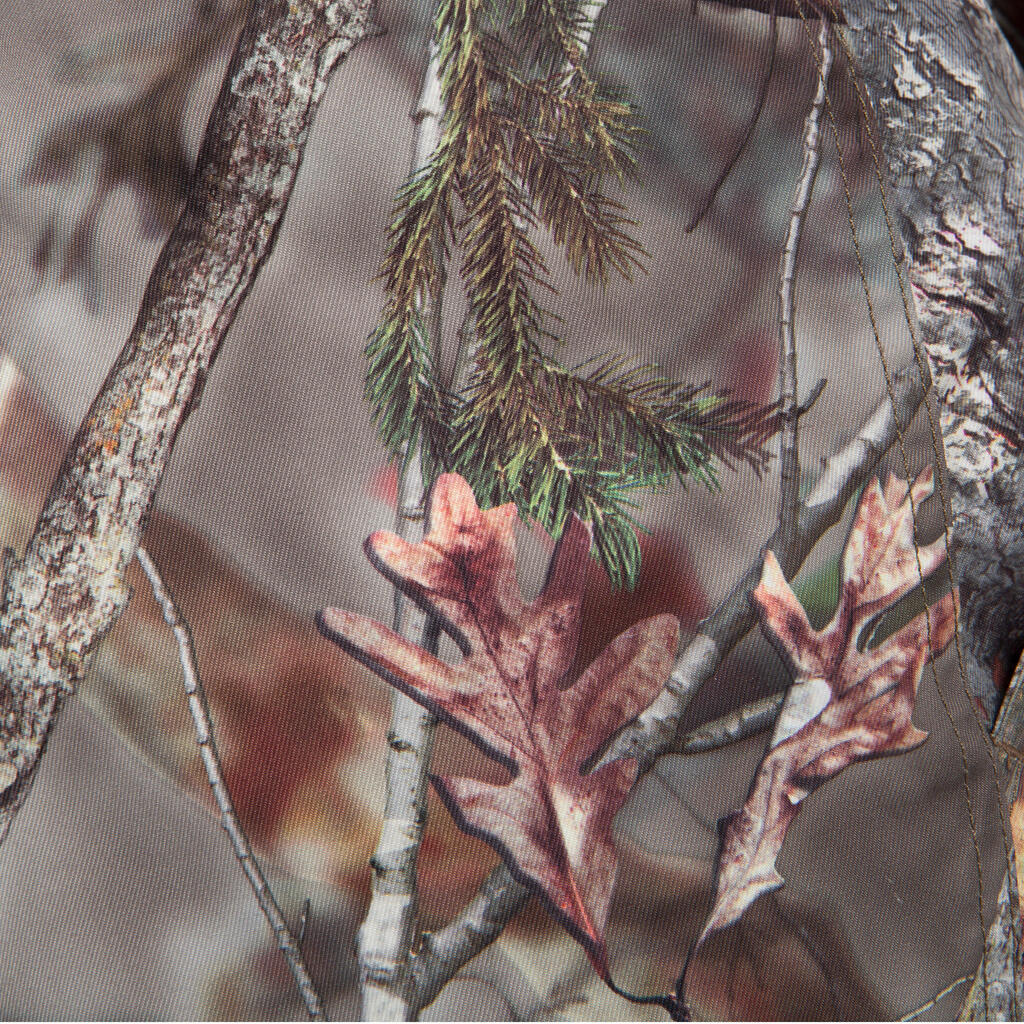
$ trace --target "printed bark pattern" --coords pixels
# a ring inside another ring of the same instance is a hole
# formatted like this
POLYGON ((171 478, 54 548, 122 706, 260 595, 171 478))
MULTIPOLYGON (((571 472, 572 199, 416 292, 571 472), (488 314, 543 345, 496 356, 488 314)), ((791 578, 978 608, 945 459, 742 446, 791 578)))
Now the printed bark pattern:
POLYGON ((678 642, 679 626, 675 616, 659 615, 639 622, 608 645, 575 684, 565 689, 578 646, 583 587, 591 544, 589 528, 573 515, 555 550, 544 589, 532 604, 524 603, 515 571, 514 504, 481 512, 467 483, 456 474, 441 475, 430 497, 430 532, 422 543, 412 545, 387 532, 374 533, 364 545, 373 565, 439 621, 465 654, 465 660, 450 666, 377 622, 336 608, 323 611, 320 622, 329 636, 360 661, 463 732, 512 771, 513 779, 503 786, 463 777, 433 777, 435 787, 462 828, 494 845, 520 880, 536 889, 562 924, 583 944, 596 968, 607 978, 604 938, 616 869, 612 822, 636 778, 635 762, 621 762, 584 777, 579 767, 615 729, 651 702, 668 676, 678 642))
MULTIPOLYGON (((1019 908, 1024 901, 1024 857, 1024 783, 1019 776, 1016 780, 1016 790, 1010 810, 1009 821, 1014 850, 1014 858, 1017 887, 1017 900, 1019 908)), ((1012 784, 1007 792, 1013 792, 1014 788, 1012 784)))
POLYGON ((930 466, 911 486, 891 475, 884 491, 876 478, 864 490, 844 552, 839 605, 832 620, 821 632, 814 631, 771 551, 766 552, 762 580, 753 596, 763 629, 794 675, 768 751, 758 771, 744 808, 724 820, 715 903, 698 942, 736 921, 757 897, 784 884, 774 862, 804 797, 853 761, 911 750, 928 736, 910 722, 920 675, 931 651, 940 653, 954 636, 956 607, 951 593, 875 647, 862 644, 867 629, 946 560, 944 539, 915 549, 913 511, 934 488, 930 466))

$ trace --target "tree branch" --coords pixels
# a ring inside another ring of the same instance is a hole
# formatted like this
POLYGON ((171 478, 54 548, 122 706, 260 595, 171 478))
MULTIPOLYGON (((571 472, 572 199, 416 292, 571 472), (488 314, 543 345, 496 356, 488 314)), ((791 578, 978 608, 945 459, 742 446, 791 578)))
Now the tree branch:
POLYGON ((54 719, 83 676, 95 647, 126 606, 130 593, 124 579, 156 491, 185 417, 198 401, 209 369, 239 308, 271 250, 294 185, 313 118, 333 68, 360 40, 374 33, 372 0, 255 0, 210 119, 184 209, 153 270, 134 329, 77 434, 22 560, 7 553, 0 617, 0 841, 27 795, 54 719))
MULTIPOLYGON (((377 847, 372 857, 372 898, 357 939, 362 996, 362 1020, 414 1020, 417 1012, 409 955, 418 933, 417 857, 427 821, 428 772, 437 720, 432 713, 398 690, 393 688, 385 770, 386 784, 385 812, 377 847)), ((437 42, 432 39, 420 96, 412 115, 416 128, 412 166, 413 173, 426 166, 442 138, 444 112, 437 42)), ((396 533, 406 539, 417 510, 422 520, 426 498, 419 459, 403 460, 398 476, 396 533)), ((393 629, 407 638, 421 632, 421 645, 436 655, 440 633, 436 620, 427 617, 395 588, 393 629)), ((441 291, 427 300, 424 321, 436 354, 440 356, 442 324, 441 291)), ((443 378, 457 373, 454 359, 448 371, 439 358, 435 359, 443 378)), ((442 245, 435 239, 435 257, 443 267, 442 245)))
MULTIPOLYGON (((995 915, 986 935, 981 960, 958 1016, 961 1021, 992 1019, 1019 1020, 1020 1007, 1024 1004, 1024 974, 1014 964, 1022 940, 1016 865, 1020 852, 1013 849, 998 897, 995 915)), ((1019 747, 1024 727, 1019 706, 1024 664, 1024 659, 1018 665, 1010 685, 1010 698, 1005 700, 992 732, 992 738, 1000 760, 1009 771, 1009 780, 1005 792, 1011 800, 1015 798, 1021 785, 1023 758, 1019 747)))
POLYGON ((457 917, 441 930, 423 935, 422 947, 411 963, 415 987, 415 1004, 417 1013, 432 1003, 444 986, 459 970, 498 937, 510 921, 529 902, 531 891, 513 878, 503 862, 493 869, 482 884, 478 893, 457 917))
POLYGON ((780 429, 780 498, 779 521, 780 543, 784 550, 794 543, 798 520, 800 475, 798 385, 794 290, 801 236, 812 196, 820 160, 820 117, 825 104, 827 83, 832 61, 832 52, 829 46, 829 24, 823 20, 819 30, 820 70, 816 91, 804 125, 803 162, 792 205, 788 232, 780 267, 779 302, 780 344, 779 389, 780 429))
MULTIPOLYGON (((388 762, 388 808, 378 850, 374 857, 374 899, 360 933, 359 943, 363 985, 363 1020, 412 1020, 433 1000, 456 972, 499 936, 507 923, 530 899, 530 890, 515 880, 503 863, 493 870, 467 907, 442 930, 422 936, 420 951, 409 959, 417 925, 415 861, 426 820, 425 785, 436 718, 397 690, 393 695, 388 762), (403 863, 391 875, 390 885, 385 885, 377 858, 396 828, 401 834, 403 863), (363 949, 373 941, 375 974, 363 949), (389 827, 392 811, 405 817, 389 827)), ((415 113, 417 136, 413 170, 424 166, 441 140, 444 113, 437 44, 432 42, 420 100, 415 113)), ((460 384, 461 366, 470 346, 468 335, 473 328, 471 311, 464 320, 450 369, 437 357, 443 382, 453 388, 460 384)), ((580 59, 588 53, 596 23, 608 0, 590 0, 584 6, 575 43, 580 59)), ((441 354, 440 294, 432 301, 432 315, 427 317, 436 353, 441 354)), ((399 476, 399 526, 403 529, 403 494, 406 472, 399 476)), ((396 589, 395 630, 401 632, 402 596, 396 589)), ((427 626, 436 653, 437 624, 430 620, 427 626)), ((572 71, 572 61, 567 56, 562 72, 572 71)))
MULTIPOLYGON (((699 625, 698 632, 681 651, 664 689, 653 704, 611 740, 594 764, 594 770, 619 758, 636 757, 643 771, 650 767, 659 755, 673 750, 684 713, 701 686, 711 679, 729 652, 757 622, 749 600, 761 577, 762 565, 760 557, 746 572, 722 603, 699 625)), ((916 363, 897 374, 893 381, 893 402, 887 395, 851 442, 829 459, 811 492, 800 502, 797 526, 789 546, 782 547, 780 530, 776 530, 765 546, 776 554, 787 578, 792 579, 821 536, 839 521, 850 498, 875 469, 878 462, 912 418, 923 400, 924 392, 916 363)))
POLYGON ((668 752, 687 755, 708 752, 750 737, 773 726, 781 709, 785 696, 784 692, 770 695, 734 710, 689 732, 679 739, 668 752))
MULTIPOLYGON (((465 910, 444 929, 424 936, 421 950, 412 960, 416 1013, 428 1005, 457 971, 499 936, 506 925, 529 901, 530 890, 516 882, 503 864, 494 869, 465 910)), ((887 397, 863 425, 856 438, 830 459, 812 491, 802 503, 797 549, 789 554, 787 573, 792 574, 827 529, 838 522, 847 503, 895 440, 897 428, 892 405, 887 397)), ((772 695, 715 720, 675 741, 675 734, 689 700, 680 707, 667 687, 658 700, 664 707, 657 718, 619 734, 618 742, 628 753, 618 754, 619 745, 613 745, 600 761, 607 764, 619 756, 637 756, 643 765, 651 765, 659 753, 700 753, 752 735, 770 726, 777 716, 784 695, 772 695)), ((760 563, 752 567, 725 601, 703 622, 701 632, 681 654, 673 676, 697 681, 688 695, 695 693, 698 684, 713 675, 724 657, 754 624, 747 596, 760 579, 760 563)), ((912 419, 924 397, 916 366, 905 368, 893 381, 901 429, 912 419)))
MULTIPOLYGON (((193 635, 188 623, 181 614, 157 567, 145 549, 139 546, 136 556, 151 585, 154 596, 177 642, 189 709, 194 723, 200 755, 209 784, 234 853, 252 889, 258 905, 269 925, 293 977, 309 1018, 313 1020, 326 1020, 322 1000, 302 955, 299 945, 289 928, 240 822, 224 777, 206 697, 198 667, 193 635)), ((306 913, 304 909, 301 930, 305 929, 306 913)))
POLYGON ((997 901, 996 914, 987 934, 979 970, 975 976, 956 1020, 963 1021, 992 1020, 1019 1020, 1019 1008, 1024 1001, 1024 987, 1021 983, 1021 972, 1015 966, 1016 953, 1020 940, 1018 901, 1014 864, 1012 862, 1004 877, 997 901))

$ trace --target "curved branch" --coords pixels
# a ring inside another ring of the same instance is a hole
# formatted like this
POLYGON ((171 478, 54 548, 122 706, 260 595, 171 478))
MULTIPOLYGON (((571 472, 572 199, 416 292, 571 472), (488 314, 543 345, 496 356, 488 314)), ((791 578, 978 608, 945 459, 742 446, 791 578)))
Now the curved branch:
POLYGON ((22 561, 7 553, 0 623, 0 842, 28 793, 52 723, 84 675, 94 649, 124 609, 131 595, 124 574, 134 556, 149 509, 185 418, 200 397, 206 377, 239 308, 271 251, 298 173, 310 127, 333 68, 357 42, 377 31, 372 21, 373 0, 256 0, 240 37, 210 119, 184 209, 153 270, 131 335, 80 428, 49 496, 22 561))
POLYGON ((456 918, 440 930, 424 935, 421 949, 411 963, 415 989, 415 1003, 417 1012, 429 1005, 438 995, 446 983, 466 964, 498 937, 515 915, 526 905, 532 894, 528 888, 514 879, 503 862, 493 869, 481 885, 477 894, 456 918))

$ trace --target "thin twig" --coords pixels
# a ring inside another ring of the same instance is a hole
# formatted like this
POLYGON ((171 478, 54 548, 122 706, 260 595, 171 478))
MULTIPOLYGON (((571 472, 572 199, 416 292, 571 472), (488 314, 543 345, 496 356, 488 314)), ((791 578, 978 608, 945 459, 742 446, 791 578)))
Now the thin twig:
POLYGON ((797 407, 797 416, 802 417, 812 409, 824 391, 827 385, 827 378, 820 378, 804 401, 797 407))
POLYGON ((241 305, 272 250, 299 170, 308 135, 332 70, 360 40, 375 33, 372 0, 255 0, 234 52, 209 122, 184 208, 152 271, 135 324, 119 357, 81 425, 45 505, 23 559, 8 556, 0 606, 0 820, 1 841, 29 791, 52 724, 86 672, 97 644, 121 614, 130 597, 124 576, 134 556, 149 509, 187 415, 197 405, 213 363, 241 305))
POLYGON ((181 614, 157 567, 146 550, 140 546, 135 555, 147 577, 166 622, 173 632, 177 642, 189 709, 194 723, 198 748, 209 785, 219 812, 222 826, 228 837, 235 855, 252 889, 258 905, 273 933, 279 949, 288 965, 310 1020, 326 1020, 322 1000, 305 962, 297 941, 292 934, 253 851, 245 831, 239 819, 223 774, 204 688, 199 674, 193 636, 189 624, 181 614))
MULTIPOLYGON (((725 657, 756 623, 749 598, 761 578, 762 560, 758 557, 718 607, 701 623, 696 634, 679 654, 665 688, 648 709, 611 739, 603 753, 593 761, 595 768, 627 756, 636 758, 645 771, 659 755, 672 750, 684 713, 701 686, 714 676, 725 657)), ((797 529, 790 545, 781 551, 779 530, 768 541, 765 547, 775 552, 788 579, 792 579, 823 534, 838 522, 851 497, 875 469, 880 459, 895 441, 898 431, 910 422, 923 400, 924 392, 916 364, 903 370, 893 378, 892 402, 888 394, 862 426, 856 437, 829 459, 813 488, 800 503, 797 529)))
POLYGON ((925 1012, 937 1005, 938 1002, 961 985, 974 979, 974 975, 968 975, 957 979, 951 983, 925 1003, 913 1011, 899 1018, 900 1021, 912 1021, 925 1012))
MULTIPOLYGON (((385 813, 377 846, 372 858, 372 898, 357 939, 362 996, 362 1020, 413 1020, 417 1011, 409 956, 418 932, 417 858, 427 819, 427 793, 429 765, 437 719, 432 713, 396 689, 392 689, 386 773, 385 813)), ((431 40, 422 89, 412 117, 416 126, 412 171, 425 167, 441 140, 444 112, 437 41, 431 40)), ((398 474, 395 533, 407 539, 416 508, 422 512, 426 499, 418 453, 403 459, 398 474)), ((420 633, 422 646, 436 655, 440 636, 436 619, 428 618, 395 588, 393 629, 408 638, 420 633)), ((425 321, 436 354, 440 354, 443 325, 440 292, 427 301, 425 321)), ((449 370, 437 359, 442 377, 456 374, 454 360, 449 370)), ((442 263, 440 240, 435 240, 435 258, 442 263)))
POLYGON ((714 183, 708 191, 705 198, 684 229, 684 233, 691 233, 699 226, 712 207, 723 185, 738 163, 753 135, 764 109, 774 71, 778 47, 778 0, 767 0, 769 7, 769 42, 768 59, 754 109, 749 118, 739 143, 724 164, 714 183))
POLYGON ((786 242, 780 264, 779 303, 780 347, 779 389, 780 415, 780 505, 779 510, 780 542, 785 549, 791 545, 797 528, 800 478, 797 352, 795 332, 795 287, 800 243, 818 172, 820 156, 820 121, 826 98, 827 82, 832 60, 828 22, 822 19, 819 34, 821 56, 820 73, 811 108, 805 120, 803 146, 803 162, 792 205, 786 242))

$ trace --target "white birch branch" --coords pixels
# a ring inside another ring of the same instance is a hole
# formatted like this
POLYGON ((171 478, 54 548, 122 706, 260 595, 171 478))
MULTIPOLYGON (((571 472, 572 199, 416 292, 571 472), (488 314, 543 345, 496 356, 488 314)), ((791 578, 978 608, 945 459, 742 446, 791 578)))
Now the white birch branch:
POLYGON ((238 42, 205 135, 183 213, 157 260, 128 340, 79 430, 45 505, 23 560, 8 552, 0 608, 0 841, 27 795, 53 721, 82 678, 98 643, 126 606, 131 594, 123 576, 135 554, 147 514, 185 418, 201 397, 203 383, 240 306, 271 251, 299 170, 308 134, 331 71, 358 41, 374 33, 372 0, 255 0, 238 42))
POLYGON ((776 693, 738 708, 687 733, 677 741, 669 752, 688 755, 708 752, 750 737, 773 726, 778 717, 785 697, 785 693, 776 693))
POLYGON ((206 697, 198 667, 193 635, 153 560, 144 548, 139 547, 135 555, 151 585, 156 600, 177 641, 189 711, 193 719, 200 756, 222 823, 235 855, 252 889, 258 905, 273 933, 294 980, 310 1020, 326 1020, 322 999, 311 976, 296 939, 291 932, 269 885, 238 816, 223 773, 206 697))
MULTIPOLYGON (((530 890, 513 879, 503 863, 490 874, 473 900, 445 929, 423 936, 420 951, 410 960, 410 950, 417 933, 415 862, 426 819, 426 782, 435 717, 397 691, 393 695, 388 762, 388 807, 377 852, 374 856, 374 898, 359 935, 364 1020, 411 1020, 431 1002, 460 968, 493 941, 530 898, 530 890), (380 857, 384 853, 401 858, 385 883, 380 857)), ((413 118, 417 124, 414 170, 424 166, 440 142, 444 112, 437 44, 432 41, 421 97, 413 118)), ((608 0, 591 0, 582 10, 580 29, 575 39, 580 60, 588 53, 596 22, 608 0)), ((470 346, 471 319, 467 314, 450 368, 438 359, 443 382, 458 387, 460 368, 470 346)), ((435 349, 440 352, 442 319, 436 305, 428 319, 435 349)), ((399 478, 399 528, 403 528, 404 473, 399 478)), ((403 632, 401 621, 403 596, 396 590, 396 631, 403 632)), ((562 67, 565 74, 572 72, 572 61, 567 58, 562 67)), ((431 638, 436 648, 436 627, 431 638)))
MULTIPOLYGON (((417 858, 427 820, 428 769, 437 721, 433 714, 401 692, 393 688, 385 770, 386 795, 384 817, 376 849, 372 857, 372 900, 357 937, 363 1020, 400 1021, 415 1019, 417 1010, 409 957, 418 932, 417 858)), ((426 166, 441 140, 444 113, 437 42, 432 39, 420 97, 411 115, 416 126, 412 172, 426 166)), ((419 459, 415 456, 401 465, 398 482, 396 533, 408 538, 412 520, 423 517, 425 498, 419 459)), ((428 618, 395 588, 393 629, 409 639, 420 633, 422 646, 436 654, 439 636, 436 621, 428 618)), ((440 351, 442 322, 439 298, 430 302, 426 320, 433 345, 440 351)))

